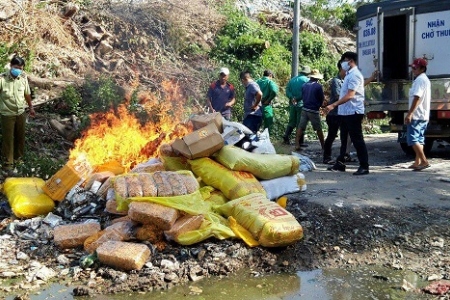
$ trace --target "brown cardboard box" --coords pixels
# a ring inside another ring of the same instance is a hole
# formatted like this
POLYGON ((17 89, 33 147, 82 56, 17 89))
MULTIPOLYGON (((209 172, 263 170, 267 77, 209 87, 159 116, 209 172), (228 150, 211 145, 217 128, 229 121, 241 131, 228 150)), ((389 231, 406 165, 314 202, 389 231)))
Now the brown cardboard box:
POLYGON ((195 116, 190 119, 193 124, 195 130, 202 128, 211 123, 214 123, 218 129, 221 134, 223 131, 223 122, 221 113, 217 112, 213 113, 195 116))
POLYGON ((70 161, 49 179, 46 182, 42 189, 48 196, 54 200, 60 201, 64 200, 65 196, 77 183, 85 181, 92 172, 92 168, 87 161, 82 161, 76 162, 70 161))
POLYGON ((215 152, 221 149, 224 145, 224 141, 222 136, 218 131, 216 126, 213 122, 204 127, 193 132, 185 136, 181 139, 176 139, 172 145, 173 149, 177 151, 184 156, 190 159, 193 159, 203 157, 207 157, 211 155, 215 152))

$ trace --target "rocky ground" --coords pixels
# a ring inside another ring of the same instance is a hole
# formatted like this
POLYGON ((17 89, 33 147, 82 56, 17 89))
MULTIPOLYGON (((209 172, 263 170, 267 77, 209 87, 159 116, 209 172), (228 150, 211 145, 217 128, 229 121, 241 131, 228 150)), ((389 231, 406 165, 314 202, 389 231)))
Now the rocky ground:
MULTIPOLYGON (((3 204, 0 237, 0 274, 3 293, 22 295, 52 281, 61 281, 77 287, 73 291, 74 295, 89 295, 121 292, 163 290, 185 282, 195 282, 209 276, 226 276, 248 266, 258 273, 268 273, 325 268, 354 268, 370 265, 377 265, 399 270, 411 270, 424 279, 435 282, 450 279, 449 230, 450 224, 449 167, 450 147, 445 143, 439 148, 435 147, 430 160, 432 167, 424 172, 413 172, 406 168, 411 160, 402 153, 395 141, 395 137, 389 134, 367 137, 372 170, 370 176, 354 177, 350 172, 336 173, 325 171, 326 166, 318 163, 317 170, 305 173, 308 186, 307 192, 289 195, 287 209, 294 214, 304 228, 304 240, 285 248, 249 248, 239 241, 233 240, 218 241, 213 239, 189 247, 168 243, 164 250, 160 250, 148 243, 153 252, 151 258, 141 271, 123 272, 87 261, 85 252, 80 249, 60 251, 52 242, 50 225, 51 218, 44 219, 38 218, 20 222, 10 219, 3 204)), ((304 153, 317 162, 321 161, 316 142, 312 142, 304 153)), ((420 293, 424 292, 405 282, 403 288, 420 293)), ((101 220, 107 222, 110 216, 103 216, 101 220)), ((356 169, 357 165, 351 164, 349 170, 356 169)))

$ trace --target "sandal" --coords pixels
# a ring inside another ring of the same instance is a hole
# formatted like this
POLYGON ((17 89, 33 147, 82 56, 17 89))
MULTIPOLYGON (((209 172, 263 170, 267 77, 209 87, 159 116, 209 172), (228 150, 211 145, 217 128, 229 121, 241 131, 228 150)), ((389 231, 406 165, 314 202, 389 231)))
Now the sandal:
POLYGON ((411 164, 412 165, 408 166, 408 169, 416 169, 418 166, 419 165, 411 164))
POLYGON ((425 165, 420 165, 415 168, 413 168, 413 171, 421 171, 430 167, 432 166, 429 164, 425 165))

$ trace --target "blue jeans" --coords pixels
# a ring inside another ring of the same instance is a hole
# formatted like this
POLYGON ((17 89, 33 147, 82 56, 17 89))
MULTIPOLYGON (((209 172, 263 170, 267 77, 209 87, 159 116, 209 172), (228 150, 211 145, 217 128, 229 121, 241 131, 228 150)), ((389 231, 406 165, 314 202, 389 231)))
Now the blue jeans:
POLYGON ((250 115, 248 115, 243 121, 243 125, 244 125, 248 128, 254 133, 256 133, 259 129, 261 126, 263 120, 262 116, 250 115))

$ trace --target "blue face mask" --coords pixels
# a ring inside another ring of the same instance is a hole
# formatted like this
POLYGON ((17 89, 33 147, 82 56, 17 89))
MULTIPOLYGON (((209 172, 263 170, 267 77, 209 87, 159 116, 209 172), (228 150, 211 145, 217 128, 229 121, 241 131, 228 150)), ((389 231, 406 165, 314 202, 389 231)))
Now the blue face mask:
POLYGON ((11 71, 10 72, 12 76, 17 77, 21 75, 22 74, 22 70, 20 69, 15 68, 11 68, 11 71))

